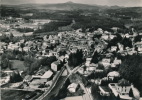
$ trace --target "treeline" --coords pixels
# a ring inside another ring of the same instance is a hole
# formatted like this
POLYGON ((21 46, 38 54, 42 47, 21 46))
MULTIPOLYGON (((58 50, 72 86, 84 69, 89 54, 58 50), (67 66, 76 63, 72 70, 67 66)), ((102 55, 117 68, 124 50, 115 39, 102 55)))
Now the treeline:
POLYGON ((12 7, 7 7, 2 5, 0 8, 1 17, 10 17, 8 16, 15 17, 20 17, 20 14, 16 11, 17 10, 12 7))
POLYGON ((70 25, 71 23, 71 21, 60 21, 54 22, 54 21, 47 24, 44 24, 42 27, 42 29, 39 29, 34 32, 35 33, 40 33, 47 32, 58 31, 58 28, 64 26, 70 25))
POLYGON ((76 53, 72 53, 69 55, 68 64, 70 67, 75 67, 81 64, 81 62, 82 64, 84 60, 83 57, 83 51, 81 50, 77 50, 77 52, 76 53))
POLYGON ((33 32, 34 30, 30 28, 17 28, 16 30, 22 33, 33 32))

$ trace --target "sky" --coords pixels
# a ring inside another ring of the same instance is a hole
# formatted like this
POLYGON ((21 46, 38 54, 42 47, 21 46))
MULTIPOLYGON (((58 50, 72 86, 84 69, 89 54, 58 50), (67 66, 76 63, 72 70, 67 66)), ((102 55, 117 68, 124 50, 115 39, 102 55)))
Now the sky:
POLYGON ((64 3, 70 1, 71 1, 75 3, 91 4, 104 5, 112 6, 116 5, 121 6, 131 7, 140 6, 142 7, 142 0, 0 0, 2 3, 3 4, 14 4, 12 5, 16 4, 20 4, 35 3, 44 3, 42 4, 48 3, 46 4, 51 3, 49 4, 54 3, 64 3))

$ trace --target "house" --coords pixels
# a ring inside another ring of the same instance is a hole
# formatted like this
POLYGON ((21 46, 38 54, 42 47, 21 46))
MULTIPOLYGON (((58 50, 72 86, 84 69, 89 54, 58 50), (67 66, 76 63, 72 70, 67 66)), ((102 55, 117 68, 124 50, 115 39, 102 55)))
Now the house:
POLYGON ((93 72, 91 71, 95 71, 98 65, 99 64, 90 63, 92 64, 88 64, 90 65, 86 68, 86 71, 93 72))
POLYGON ((50 70, 46 71, 42 76, 40 75, 33 75, 32 78, 35 79, 33 78, 38 79, 49 79, 53 76, 53 72, 50 70))
POLYGON ((114 80, 113 79, 121 76, 120 75, 118 72, 114 71, 110 72, 107 74, 108 79, 114 80))
POLYGON ((117 85, 116 83, 116 88, 120 95, 124 95, 129 94, 130 88, 131 88, 131 84, 129 83, 130 82, 124 79, 121 79, 118 83, 117 85))
POLYGON ((60 70, 62 66, 61 67, 61 62, 60 61, 56 61, 51 64, 51 69, 56 72, 57 71, 59 71, 60 70))
POLYGON ((23 82, 30 82, 32 80, 32 76, 30 75, 26 75, 24 79, 23 78, 23 82))
POLYGON ((117 50, 117 46, 111 46, 111 51, 113 52, 117 50))
POLYGON ((111 83, 108 85, 110 89, 111 89, 113 94, 117 97, 118 97, 123 100, 140 100, 140 93, 137 88, 134 87, 133 84, 130 84, 129 81, 125 80, 126 79, 121 79, 121 81, 120 79, 118 83, 111 83))
POLYGON ((136 46, 138 50, 140 52, 142 52, 142 42, 138 42, 134 44, 135 48, 136 46))
POLYGON ((108 40, 109 38, 109 36, 107 35, 102 35, 101 38, 105 40, 108 40))
POLYGON ((7 48, 7 49, 12 50, 19 49, 19 46, 16 44, 9 43, 8 47, 7 48))
POLYGON ((130 93, 131 86, 130 82, 124 79, 122 79, 117 82, 119 83, 111 83, 108 85, 110 89, 111 89, 113 94, 117 97, 118 97, 119 95, 120 99, 127 100, 132 100, 132 97, 129 96, 129 91, 130 93))
POLYGON ((119 59, 115 58, 113 62, 115 65, 118 65, 122 63, 123 62, 119 59))
POLYGON ((102 62, 106 63, 110 63, 110 59, 109 58, 105 58, 101 60, 103 61, 102 62))
POLYGON ((85 65, 88 66, 90 65, 91 61, 92 58, 86 58, 86 62, 85 65))
POLYGON ((10 83, 10 76, 5 76, 7 77, 1 77, 0 82, 0 86, 7 84, 9 81, 10 83))
POLYGON ((123 45, 119 43, 117 44, 120 51, 123 51, 124 47, 124 45, 123 45))
POLYGON ((68 88, 69 92, 74 93, 75 93, 79 85, 77 83, 73 83, 69 85, 68 88))

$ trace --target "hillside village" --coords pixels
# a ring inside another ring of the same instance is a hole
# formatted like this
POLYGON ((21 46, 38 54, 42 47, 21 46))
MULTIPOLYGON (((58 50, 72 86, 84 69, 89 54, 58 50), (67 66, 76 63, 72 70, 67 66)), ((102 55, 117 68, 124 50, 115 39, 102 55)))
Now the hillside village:
MULTIPOLYGON (((1 73, 0 71, 1 77, 0 84, 3 95, 10 91, 15 91, 10 93, 15 96, 2 97, 3 100, 7 100, 11 97, 14 100, 18 97, 18 100, 51 100, 52 96, 61 100, 70 100, 74 99, 85 100, 100 100, 98 99, 107 100, 142 100, 142 88, 138 88, 139 84, 134 83, 133 79, 137 80, 133 76, 129 78, 126 74, 128 69, 128 75, 135 75, 136 70, 142 71, 139 61, 142 60, 141 53, 142 55, 142 33, 137 32, 133 27, 128 33, 120 33, 118 27, 113 27, 108 31, 98 28, 91 32, 89 28, 84 31, 83 32, 82 28, 74 30, 73 29, 69 30, 63 31, 67 27, 61 27, 61 31, 56 34, 47 34, 43 35, 35 34, 34 31, 40 29, 45 23, 49 23, 51 20, 31 20, 27 23, 24 19, 20 18, 6 17, 1 19, 0 30, 0 37, 1 73), (135 70, 133 67, 129 69, 129 65, 133 65, 138 68, 135 70), (20 95, 15 95, 16 91, 22 91, 20 95), (24 32, 18 30, 16 29, 28 29, 24 32), (137 60, 136 64, 132 63, 136 60, 137 60), (25 92, 25 96, 21 94, 25 92), (133 78, 132 81, 128 79, 133 78)), ((72 21, 75 23, 75 20, 72 21)))

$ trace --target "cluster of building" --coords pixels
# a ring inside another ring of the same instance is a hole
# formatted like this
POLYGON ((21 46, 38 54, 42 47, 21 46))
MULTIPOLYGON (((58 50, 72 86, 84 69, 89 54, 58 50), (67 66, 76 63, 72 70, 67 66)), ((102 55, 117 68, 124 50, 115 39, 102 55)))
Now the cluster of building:
MULTIPOLYGON (((56 56, 57 60, 51 64, 51 69, 47 70, 41 69, 37 71, 35 75, 26 75, 26 76, 23 81, 23 87, 24 89, 28 88, 39 89, 43 88, 47 90, 49 87, 53 85, 60 72, 63 65, 61 66, 60 67, 61 62, 65 60, 67 62, 70 54, 73 53, 77 53, 75 52, 79 49, 83 49, 83 54, 86 59, 84 66, 80 67, 78 70, 78 72, 86 77, 87 77, 93 73, 100 73, 110 69, 112 70, 107 75, 100 79, 95 79, 90 81, 94 81, 97 84, 99 84, 100 94, 103 96, 109 96, 110 94, 111 93, 107 90, 111 90, 116 97, 118 97, 118 96, 122 99, 132 100, 132 97, 129 96, 129 91, 133 91, 134 96, 137 100, 138 99, 140 98, 139 91, 131 84, 127 80, 123 79, 121 80, 117 83, 112 83, 110 82, 108 86, 101 86, 103 80, 109 80, 113 81, 115 78, 119 78, 120 76, 119 72, 118 71, 118 66, 123 62, 118 57, 114 56, 114 52, 120 54, 124 56, 142 52, 142 41, 134 43, 134 38, 138 35, 134 32, 133 35, 127 34, 120 34, 123 38, 127 38, 131 40, 133 45, 132 48, 128 47, 125 50, 123 44, 119 43, 114 46, 112 46, 108 48, 107 47, 109 43, 108 41, 110 41, 116 37, 116 34, 106 31, 104 31, 100 28, 93 32, 89 32, 83 33, 81 29, 70 31, 60 32, 56 35, 44 35, 43 37, 39 36, 33 38, 33 39, 26 41, 22 38, 19 42, 13 43, 12 42, 8 43, 0 42, 0 54, 3 54, 5 50, 11 50, 9 51, 17 50, 21 52, 23 51, 27 53, 32 52, 34 53, 34 57, 37 59, 42 59, 46 57, 56 56), (95 52, 102 54, 103 58, 98 62, 100 63, 95 64, 91 62, 92 58, 92 57, 95 52), (104 69, 100 69, 98 68, 100 65, 104 67, 104 69), (100 36, 100 38, 94 38, 94 36, 100 36), (65 52, 65 53, 61 55, 60 52, 65 52), (107 52, 103 53, 105 48, 107 52), (114 58, 112 61, 112 57, 114 58), (20 45, 23 44, 23 46, 20 45)), ((78 87, 78 84, 72 83, 68 86, 68 90, 71 92, 75 92, 77 87, 78 87)), ((3 83, 8 83, 9 77, 7 76, 1 80, 1 85, 5 84, 3 83)), ((44 23, 45 21, 34 20, 34 24, 38 25, 40 25, 36 23, 44 23)), ((22 23, 23 19, 15 19, 18 23, 22 23)), ((63 71, 63 76, 66 76, 68 74, 67 70, 63 71)), ((5 26, 8 31, 10 27, 5 26)), ((1 23, 0 27, 4 27, 1 23)), ((11 21, 11 17, 10 19, 6 19, 11 21)), ((8 35, 9 34, 5 32, 5 34, 7 34, 8 35)))

